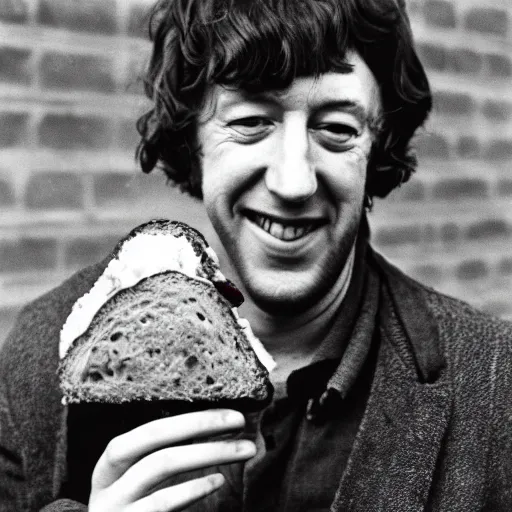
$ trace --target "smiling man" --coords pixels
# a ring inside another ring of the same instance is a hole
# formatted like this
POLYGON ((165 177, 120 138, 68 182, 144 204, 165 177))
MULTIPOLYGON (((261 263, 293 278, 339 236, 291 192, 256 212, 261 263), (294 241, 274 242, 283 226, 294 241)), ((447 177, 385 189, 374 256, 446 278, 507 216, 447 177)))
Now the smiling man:
MULTIPOLYGON (((432 108, 429 84, 415 52, 405 7, 401 0, 160 0, 151 20, 153 51, 145 88, 153 107, 139 120, 141 168, 147 173, 159 165, 175 183, 204 202, 204 206, 238 274, 248 300, 246 313, 254 330, 278 363, 271 376, 275 389, 274 401, 263 411, 243 416, 237 411, 213 410, 181 415, 149 423, 112 440, 90 474, 77 481, 68 480, 61 436, 64 415, 56 380, 58 333, 80 291, 87 290, 102 271, 102 264, 89 268, 24 310, 0 357, 0 507, 9 510, 148 512, 177 510, 218 511, 482 511, 512 511, 512 406, 511 402, 512 326, 412 281, 371 249, 366 216, 375 196, 382 197, 408 180, 417 165, 409 142, 432 108), (239 431, 237 438, 200 442, 201 438, 239 431)), ((102 425, 82 425, 84 450, 96 441, 92 432, 102 425)))
POLYGON ((357 53, 351 52, 346 56, 347 71, 329 72, 317 77, 298 77, 287 89, 250 94, 242 90, 231 90, 217 84, 209 92, 207 102, 198 124, 198 141, 202 154, 202 192, 206 210, 232 261, 248 294, 257 307, 252 309, 252 321, 260 336, 278 359, 277 373, 284 379, 292 368, 306 364, 313 354, 325 328, 336 314, 347 290, 351 278, 355 254, 355 243, 363 211, 367 170, 372 146, 378 135, 375 129, 382 108, 378 86, 370 70, 357 53))
POLYGON ((346 61, 354 68, 348 73, 327 73, 318 78, 306 77, 297 78, 291 86, 278 94, 250 95, 216 86, 211 92, 214 112, 199 120, 198 139, 202 149, 203 191, 204 203, 209 216, 237 269, 251 297, 262 309, 279 315, 283 312, 301 314, 326 295, 339 278, 344 265, 352 263, 351 253, 360 222, 365 191, 366 175, 372 144, 377 135, 372 129, 371 121, 378 116, 381 108, 377 84, 365 62, 353 52, 346 61))

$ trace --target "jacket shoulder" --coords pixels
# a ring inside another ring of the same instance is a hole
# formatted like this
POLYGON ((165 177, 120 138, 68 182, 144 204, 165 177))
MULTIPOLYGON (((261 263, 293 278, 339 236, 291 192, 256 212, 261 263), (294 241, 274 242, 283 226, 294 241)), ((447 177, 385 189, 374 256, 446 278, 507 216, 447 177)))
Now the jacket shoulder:
POLYGON ((431 333, 438 340, 440 347, 448 360, 452 359, 461 363, 470 362, 466 356, 474 352, 478 353, 479 357, 496 357, 496 349, 500 352, 500 362, 504 364, 512 364, 512 322, 491 315, 459 299, 449 296, 421 283, 404 273, 380 255, 373 251, 373 257, 394 289, 397 301, 405 304, 403 315, 414 323, 418 316, 426 316, 428 321, 431 325, 431 333))
POLYGON ((41 403, 59 403, 61 399, 57 396, 58 382, 56 373, 59 359, 58 350, 60 331, 76 300, 90 289, 105 267, 103 262, 77 272, 59 286, 26 305, 19 314, 14 326, 2 346, 0 353, 0 372, 9 401, 13 407, 13 415, 19 413, 21 423, 28 422, 32 413, 41 409, 41 403))
POLYGON ((472 343, 477 343, 481 348, 483 344, 491 344, 498 343, 510 348, 512 344, 512 322, 492 315, 486 312, 482 311, 459 299, 449 296, 427 287, 423 286, 429 308, 437 322, 440 329, 450 335, 452 345, 466 346, 472 343))
POLYGON ((60 334, 60 330, 70 312, 73 305, 79 297, 83 295, 90 289, 101 273, 104 267, 103 262, 81 270, 76 273, 57 287, 24 306, 19 314, 13 327, 2 347, 2 356, 0 364, 4 365, 12 357, 16 357, 22 354, 26 357, 41 352, 48 356, 58 355, 58 337, 54 334, 60 334))

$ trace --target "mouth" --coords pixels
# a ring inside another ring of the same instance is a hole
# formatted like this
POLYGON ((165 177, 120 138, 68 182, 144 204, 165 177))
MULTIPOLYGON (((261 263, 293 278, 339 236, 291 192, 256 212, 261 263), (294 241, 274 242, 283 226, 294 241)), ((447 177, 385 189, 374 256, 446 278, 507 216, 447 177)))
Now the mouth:
POLYGON ((250 210, 244 210, 243 213, 248 220, 273 237, 284 242, 292 242, 300 239, 319 228, 327 222, 323 219, 313 219, 309 218, 295 219, 284 219, 269 215, 264 214, 250 210))

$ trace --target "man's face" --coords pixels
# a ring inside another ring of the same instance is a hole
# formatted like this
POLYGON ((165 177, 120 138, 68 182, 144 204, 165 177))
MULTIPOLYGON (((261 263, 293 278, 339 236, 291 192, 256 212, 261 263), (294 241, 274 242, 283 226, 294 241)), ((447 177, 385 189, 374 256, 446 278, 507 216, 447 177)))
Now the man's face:
POLYGON ((214 87, 199 122, 198 136, 203 155, 202 160, 203 195, 207 212, 247 291, 258 306, 274 314, 298 313, 309 308, 331 288, 342 270, 356 236, 362 212, 367 168, 373 137, 371 126, 380 109, 380 99, 375 79, 362 59, 355 52, 346 59, 355 66, 350 74, 327 73, 316 79, 312 77, 297 78, 285 92, 270 91, 256 96, 218 86, 214 87))

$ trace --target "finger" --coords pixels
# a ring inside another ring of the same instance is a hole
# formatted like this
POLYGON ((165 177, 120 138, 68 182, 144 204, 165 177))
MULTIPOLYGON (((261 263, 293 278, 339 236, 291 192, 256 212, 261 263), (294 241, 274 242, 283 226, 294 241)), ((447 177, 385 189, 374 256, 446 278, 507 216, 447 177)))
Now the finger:
POLYGON ((92 488, 106 488, 121 477, 126 470, 147 454, 164 447, 190 440, 194 438, 217 434, 243 428, 245 421, 244 416, 238 411, 226 409, 213 409, 156 420, 136 428, 113 439, 106 448, 95 467, 92 478, 92 488))
POLYGON ((220 472, 210 475, 192 480, 170 487, 157 491, 146 497, 139 500, 127 508, 127 512, 166 512, 182 510, 200 499, 205 497, 220 488, 225 481, 224 477, 220 472))
POLYGON ((146 495, 161 483, 173 475, 202 468, 206 468, 215 465, 244 461, 256 455, 256 447, 252 441, 243 440, 235 441, 220 441, 166 448, 153 453, 144 458, 128 469, 124 475, 108 489, 115 494, 123 493, 127 502, 134 502, 146 495))

